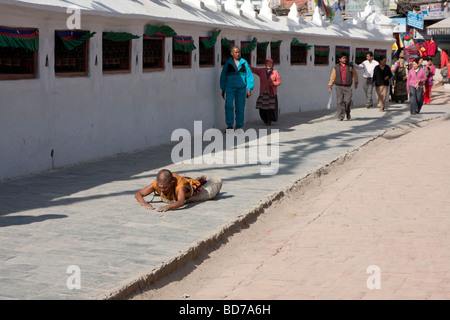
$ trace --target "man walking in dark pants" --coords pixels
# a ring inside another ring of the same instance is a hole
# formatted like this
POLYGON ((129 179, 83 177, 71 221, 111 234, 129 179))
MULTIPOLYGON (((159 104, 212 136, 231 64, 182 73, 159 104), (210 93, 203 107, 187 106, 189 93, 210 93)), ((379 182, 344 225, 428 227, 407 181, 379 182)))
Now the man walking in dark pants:
POLYGON ((351 119, 352 90, 351 86, 353 82, 355 90, 358 85, 358 76, 355 68, 347 64, 348 58, 346 54, 342 54, 339 58, 339 63, 333 68, 330 79, 328 87, 328 92, 331 93, 332 87, 334 83, 336 86, 337 112, 338 121, 342 121, 346 115, 348 121, 351 119))

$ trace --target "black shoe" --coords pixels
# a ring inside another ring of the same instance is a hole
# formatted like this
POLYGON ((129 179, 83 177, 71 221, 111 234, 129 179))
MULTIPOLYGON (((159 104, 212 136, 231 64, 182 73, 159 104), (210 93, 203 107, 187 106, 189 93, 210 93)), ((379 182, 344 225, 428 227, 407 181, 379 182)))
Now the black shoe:
POLYGON ((229 130, 227 129, 233 129, 233 127, 229 126, 225 129, 229 130))
POLYGON ((351 116, 349 112, 347 115, 347 120, 350 120, 351 118, 351 116))

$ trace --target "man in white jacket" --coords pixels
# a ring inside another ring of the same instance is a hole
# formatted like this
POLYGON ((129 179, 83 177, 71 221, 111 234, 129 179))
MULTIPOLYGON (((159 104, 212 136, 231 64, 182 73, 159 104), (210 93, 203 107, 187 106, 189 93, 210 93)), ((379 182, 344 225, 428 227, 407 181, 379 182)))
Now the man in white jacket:
POLYGON ((373 52, 369 51, 366 56, 366 60, 360 64, 354 64, 355 68, 364 70, 363 77, 364 78, 363 83, 363 87, 366 97, 366 108, 373 108, 373 85, 372 80, 374 68, 380 64, 374 59, 373 52))

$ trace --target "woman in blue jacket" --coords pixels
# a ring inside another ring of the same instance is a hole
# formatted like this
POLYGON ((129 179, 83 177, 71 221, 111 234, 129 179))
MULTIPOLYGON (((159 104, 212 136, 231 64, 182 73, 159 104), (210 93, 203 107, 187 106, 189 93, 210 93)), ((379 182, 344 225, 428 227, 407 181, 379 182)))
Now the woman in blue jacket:
POLYGON ((248 63, 245 59, 241 58, 239 47, 233 46, 231 49, 231 57, 225 63, 222 70, 220 78, 220 87, 222 91, 222 96, 225 100, 225 113, 227 129, 232 129, 234 124, 234 120, 236 120, 236 129, 242 128, 244 123, 245 98, 249 98, 254 87, 254 80, 252 72, 248 63))

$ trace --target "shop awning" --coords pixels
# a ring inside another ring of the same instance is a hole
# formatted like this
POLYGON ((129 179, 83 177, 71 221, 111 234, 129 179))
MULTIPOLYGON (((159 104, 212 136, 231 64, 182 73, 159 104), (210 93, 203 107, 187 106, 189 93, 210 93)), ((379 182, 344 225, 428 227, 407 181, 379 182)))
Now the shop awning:
POLYGON ((450 17, 448 18, 447 18, 438 22, 427 27, 427 34, 430 35, 450 35, 450 17))

